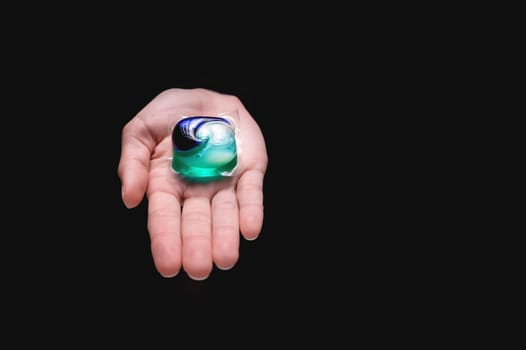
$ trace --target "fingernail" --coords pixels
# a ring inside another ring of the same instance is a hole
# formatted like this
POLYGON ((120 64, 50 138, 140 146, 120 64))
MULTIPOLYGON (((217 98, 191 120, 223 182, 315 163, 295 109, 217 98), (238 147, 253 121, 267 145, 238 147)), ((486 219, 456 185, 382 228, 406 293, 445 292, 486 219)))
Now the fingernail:
POLYGON ((172 278, 178 275, 179 271, 176 272, 172 274, 161 274, 162 277, 167 278, 172 278))
POLYGON ((225 267, 220 265, 216 264, 217 268, 219 268, 221 270, 226 270, 224 271, 232 269, 232 268, 236 265, 234 264, 230 266, 225 267))
POLYGON ((203 277, 197 277, 190 275, 192 274, 187 273, 188 276, 192 279, 197 281, 201 281, 206 279, 210 276, 208 275, 207 275, 203 277))
POLYGON ((126 202, 125 200, 124 189, 125 188, 121 187, 121 198, 123 202, 126 207, 126 208, 130 209, 130 208, 126 202))

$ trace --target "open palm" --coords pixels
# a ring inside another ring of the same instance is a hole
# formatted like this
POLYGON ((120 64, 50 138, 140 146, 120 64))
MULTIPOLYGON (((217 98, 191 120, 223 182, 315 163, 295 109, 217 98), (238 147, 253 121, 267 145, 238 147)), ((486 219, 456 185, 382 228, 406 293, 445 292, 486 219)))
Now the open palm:
POLYGON ((155 266, 161 275, 168 277, 176 276, 182 267, 191 278, 198 280, 206 279, 211 272, 214 264, 221 269, 230 269, 238 261, 240 233, 248 240, 253 240, 259 235, 263 222, 263 181, 267 165, 267 155, 264 138, 258 125, 237 97, 205 89, 169 89, 158 95, 124 126, 122 133, 122 148, 118 171, 122 184, 122 198, 128 209, 137 206, 146 194, 148 201, 148 227, 155 266), (223 181, 207 183, 191 183, 184 180, 174 172, 171 165, 172 151, 171 132, 174 124, 184 115, 215 115, 236 110, 239 117, 235 135, 238 141, 239 161, 234 174, 223 181))

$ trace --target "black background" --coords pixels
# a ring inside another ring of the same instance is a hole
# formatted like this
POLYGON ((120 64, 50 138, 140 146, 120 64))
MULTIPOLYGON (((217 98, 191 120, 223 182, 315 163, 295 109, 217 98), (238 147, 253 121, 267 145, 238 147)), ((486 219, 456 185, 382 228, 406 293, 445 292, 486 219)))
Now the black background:
POLYGON ((15 195, 10 198, 12 233, 4 238, 5 291, 16 308, 14 326, 40 326, 59 321, 56 328, 88 321, 89 327, 71 327, 80 335, 115 332, 114 324, 120 324, 129 336, 146 324, 166 335, 185 324, 192 327, 209 326, 252 330, 267 327, 286 333, 290 324, 300 324, 299 334, 327 325, 337 334, 351 325, 337 320, 355 314, 353 325, 373 322, 378 312, 394 318, 386 309, 399 307, 397 291, 410 261, 403 254, 405 242, 392 227, 408 228, 393 208, 399 207, 398 169, 405 159, 390 147, 401 140, 392 134, 397 122, 385 111, 403 110, 395 96, 401 80, 390 46, 362 34, 345 35, 338 27, 322 30, 308 26, 303 30, 293 29, 269 37, 265 31, 246 36, 237 31, 189 39, 180 34, 166 41, 135 31, 118 30, 106 36, 85 31, 73 32, 69 38, 63 27, 41 33, 35 30, 28 41, 17 41, 4 66, 14 98, 6 98, 13 111, 4 132, 16 140, 8 142, 9 181, 15 195), (238 96, 259 124, 266 140, 270 160, 264 184, 265 221, 259 239, 241 242, 239 263, 230 271, 214 270, 206 281, 192 281, 183 272, 171 279, 162 278, 154 268, 146 225, 146 200, 136 209, 126 209, 122 203, 117 172, 122 127, 162 90, 175 87, 184 88, 203 87, 238 96))
POLYGON ((14 203, 14 213, 21 213, 22 217, 14 220, 19 229, 10 250, 10 275, 20 282, 29 283, 30 289, 14 287, 14 294, 27 296, 26 302, 46 314, 56 307, 75 319, 77 313, 95 314, 103 318, 155 310, 167 315, 213 308, 238 310, 257 313, 268 309, 268 301, 276 308, 292 308, 303 304, 303 298, 309 299, 309 307, 324 308, 315 295, 321 289, 338 291, 342 268, 334 264, 346 263, 348 256, 333 257, 330 248, 343 244, 338 240, 350 233, 349 227, 335 225, 328 213, 346 208, 347 202, 341 191, 333 188, 338 180, 349 186, 349 173, 339 165, 349 162, 345 155, 334 163, 326 151, 338 122, 326 122, 326 111, 333 107, 319 77, 326 66, 305 66, 301 55, 283 56, 278 52, 259 56, 257 51, 234 50, 228 47, 221 51, 175 52, 171 50, 152 57, 134 57, 132 51, 110 50, 106 47, 74 45, 68 50, 46 46, 39 48, 17 63, 19 94, 15 103, 19 109, 17 145, 18 152, 29 156, 15 159, 26 169, 13 177, 25 180, 28 185, 14 203), (173 279, 162 278, 154 268, 146 225, 146 200, 136 209, 125 209, 120 197, 120 182, 117 175, 122 127, 157 94, 171 87, 203 87, 238 96, 259 124, 267 141, 269 165, 265 183, 265 221, 260 237, 252 242, 241 241, 239 263, 230 271, 215 270, 207 280, 199 282, 191 280, 182 272, 173 279), (338 202, 333 202, 330 192, 339 195, 338 202))
POLYGON ((5 8, 0 45, 2 95, 1 116, 2 173, 1 292, 2 339, 12 338, 17 343, 102 347, 127 343, 152 349, 159 342, 168 347, 197 346, 207 342, 215 346, 305 343, 322 348, 358 343, 448 341, 448 334, 461 335, 474 318, 487 312, 478 302, 485 288, 466 288, 475 272, 486 277, 483 261, 468 254, 476 251, 487 255, 491 250, 474 248, 473 222, 486 223, 488 219, 464 214, 472 208, 470 185, 476 200, 486 194, 470 182, 480 174, 464 173, 480 142, 464 147, 480 117, 471 108, 488 102, 464 97, 487 86, 481 57, 487 57, 487 44, 469 53, 475 40, 486 44, 489 37, 469 20, 477 17, 476 9, 404 7, 397 3, 340 9, 324 4, 273 7, 262 4, 229 8, 223 2, 187 10, 181 2, 149 9, 141 2, 132 15, 132 3, 117 9, 83 6, 23 4, 20 12, 5 8), (269 164, 264 186, 266 218, 259 239, 241 244, 239 263, 230 271, 215 270, 206 281, 195 282, 182 273, 171 279, 162 278, 154 269, 146 226, 146 202, 129 211, 122 203, 117 172, 122 126, 159 93, 170 87, 204 87, 239 96, 261 127, 268 146, 269 164), (467 102, 460 110, 450 102, 467 102))

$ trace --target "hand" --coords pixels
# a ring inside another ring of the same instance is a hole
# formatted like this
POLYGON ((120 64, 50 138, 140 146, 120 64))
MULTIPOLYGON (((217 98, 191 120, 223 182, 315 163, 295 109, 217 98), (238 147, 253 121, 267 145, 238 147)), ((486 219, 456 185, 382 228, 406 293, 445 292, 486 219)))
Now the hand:
POLYGON ((181 268, 194 280, 207 279, 214 265, 223 270, 232 268, 238 262, 240 234, 247 240, 253 240, 259 235, 263 222, 263 181, 267 165, 267 153, 264 138, 258 125, 237 97, 203 89, 169 89, 158 95, 124 126, 122 133, 122 146, 118 172, 122 185, 122 199, 127 208, 136 207, 143 199, 146 192, 148 203, 148 228, 153 259, 157 270, 163 277, 172 277, 178 274, 181 268), (240 151, 238 165, 233 175, 225 180, 209 183, 190 183, 181 179, 171 168, 172 147, 171 130, 179 117, 185 115, 215 115, 236 110, 240 114, 236 131, 240 151))

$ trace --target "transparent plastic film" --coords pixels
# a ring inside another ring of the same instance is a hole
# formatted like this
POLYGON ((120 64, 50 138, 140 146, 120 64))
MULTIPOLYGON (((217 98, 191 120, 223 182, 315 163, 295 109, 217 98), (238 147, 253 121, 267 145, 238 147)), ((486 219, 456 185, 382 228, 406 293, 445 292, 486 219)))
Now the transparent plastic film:
POLYGON ((239 118, 238 111, 208 115, 202 115, 180 116, 174 125, 171 135, 173 155, 172 160, 172 168, 178 175, 191 182, 207 182, 216 181, 233 176, 238 165, 239 149, 239 141, 237 135, 239 131, 239 118))

